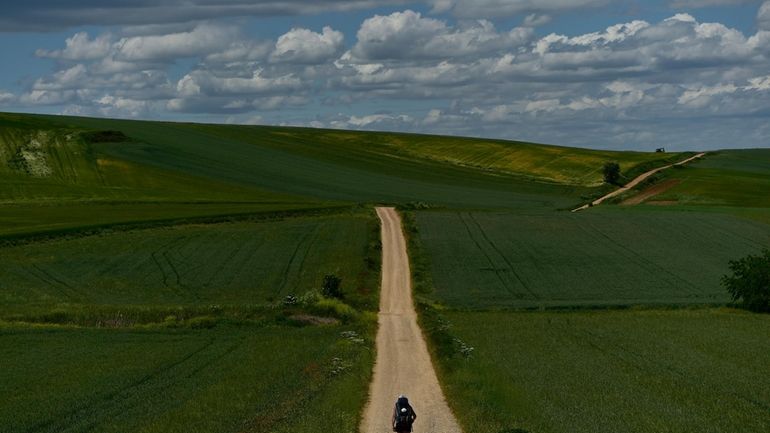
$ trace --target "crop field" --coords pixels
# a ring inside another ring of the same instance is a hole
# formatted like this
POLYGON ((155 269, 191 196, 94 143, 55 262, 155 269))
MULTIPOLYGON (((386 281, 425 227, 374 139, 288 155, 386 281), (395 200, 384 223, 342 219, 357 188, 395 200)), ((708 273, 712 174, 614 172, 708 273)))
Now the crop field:
POLYGON ((667 178, 676 179, 680 182, 674 187, 652 199, 655 202, 674 202, 678 204, 765 208, 770 208, 770 170, 770 149, 753 149, 749 150, 723 150, 683 169, 671 170, 666 173, 667 178))
POLYGON ((0 250, 0 387, 6 395, 0 407, 1 432, 309 432, 326 431, 355 432, 367 393, 373 352, 371 311, 377 304, 379 226, 372 212, 353 212, 285 217, 271 220, 176 225, 141 229, 114 230, 5 244, 0 250), (285 295, 320 289, 323 276, 331 272, 341 277, 345 302, 316 300, 313 304, 281 305, 285 295))
POLYGON ((723 303, 729 300, 726 291, 720 286, 720 277, 728 271, 728 261, 756 252, 770 244, 770 226, 731 215, 716 213, 642 211, 631 209, 596 209, 581 213, 522 214, 470 212, 418 212, 417 219, 419 238, 425 251, 435 289, 433 298, 455 308, 521 308, 545 306, 583 306, 649 304, 688 304, 723 303))
POLYGON ((368 275, 365 260, 369 243, 378 241, 377 223, 373 215, 366 213, 315 217, 296 217, 276 221, 174 226, 142 230, 109 232, 98 235, 60 239, 0 248, 0 305, 10 309, 32 304, 178 305, 201 304, 261 304, 277 301, 289 293, 300 294, 319 287, 325 274, 336 273, 351 291, 359 290, 371 293, 376 282, 368 275))
POLYGON ((674 432, 683 433, 726 432, 763 433, 770 430, 770 378, 767 373, 770 360, 770 316, 725 309, 695 310, 568 312, 443 312, 450 323, 449 331, 473 351, 468 359, 459 354, 441 360, 441 374, 455 412, 467 431, 486 433, 509 431, 547 433, 576 432, 674 432))
POLYGON ((482 140, 473 141, 474 152, 482 152, 484 148, 515 151, 519 166, 509 159, 504 166, 490 165, 461 156, 441 159, 432 154, 430 142, 423 136, 402 134, 336 131, 294 128, 233 126, 128 121, 65 117, 27 116, 23 121, 11 115, 3 115, 5 123, 32 130, 44 128, 60 131, 120 130, 130 141, 117 143, 93 143, 89 149, 99 159, 159 170, 165 173, 209 179, 226 184, 324 200, 402 203, 420 201, 457 207, 518 208, 563 208, 581 201, 581 196, 595 193, 597 173, 605 159, 618 160, 628 171, 639 165, 662 162, 662 156, 650 153, 577 151, 574 162, 564 148, 523 143, 482 140), (564 178, 558 176, 560 170, 567 170, 564 178), (550 169, 542 168, 547 163, 550 169))
POLYGON ((601 169, 603 164, 608 161, 619 161, 622 172, 627 172, 637 165, 659 162, 662 166, 664 161, 684 159, 680 153, 625 152, 579 149, 556 146, 546 146, 532 143, 453 137, 419 136, 412 137, 393 134, 383 138, 383 142, 395 147, 405 154, 458 165, 529 176, 536 179, 544 179, 566 184, 592 186, 600 185, 603 181, 601 169))
POLYGON ((330 431, 352 433, 357 431, 359 413, 365 401, 372 360, 370 342, 348 337, 343 331, 362 331, 354 327, 332 326, 316 327, 262 326, 257 325, 221 326, 206 330, 174 329, 94 329, 0 325, 0 388, 3 392, 0 414, 2 432, 116 432, 180 432, 306 432, 330 431))

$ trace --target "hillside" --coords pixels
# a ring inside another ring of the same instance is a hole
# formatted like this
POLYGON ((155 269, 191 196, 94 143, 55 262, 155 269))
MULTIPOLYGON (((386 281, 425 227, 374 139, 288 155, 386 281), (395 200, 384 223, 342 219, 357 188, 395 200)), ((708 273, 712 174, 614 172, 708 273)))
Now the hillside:
POLYGON ((667 170, 657 180, 676 184, 659 195, 672 202, 668 206, 603 204, 575 214, 567 210, 613 188, 596 185, 603 162, 619 161, 626 179, 686 155, 598 151, 515 142, 403 134, 254 126, 237 126, 0 114, 0 339, 0 357, 10 361, 0 372, 0 385, 11 396, 0 412, 8 431, 281 432, 358 431, 374 362, 383 244, 372 206, 384 202, 402 208, 410 266, 418 313, 446 399, 465 431, 620 431, 629 426, 639 431, 703 431, 714 425, 725 431, 765 432, 770 421, 760 408, 768 405, 765 380, 767 320, 724 307, 728 299, 719 282, 729 260, 757 251, 770 240, 770 211, 766 197, 769 151, 721 151, 689 167, 667 170), (338 295, 327 297, 320 288, 331 273, 342 279, 338 295), (735 371, 731 387, 721 386, 725 371, 735 371), (728 419, 718 412, 723 403, 735 416, 728 419), (747 347, 756 348, 745 360, 740 353, 747 347))
POLYGON ((265 202, 317 203, 322 202, 425 202, 454 207, 537 208, 553 209, 569 206, 596 189, 597 170, 605 160, 617 160, 628 170, 663 159, 658 153, 604 152, 523 143, 386 133, 338 131, 295 128, 190 124, 11 114, 0 114, 0 176, 5 186, 0 196, 5 203, 82 201, 265 202))

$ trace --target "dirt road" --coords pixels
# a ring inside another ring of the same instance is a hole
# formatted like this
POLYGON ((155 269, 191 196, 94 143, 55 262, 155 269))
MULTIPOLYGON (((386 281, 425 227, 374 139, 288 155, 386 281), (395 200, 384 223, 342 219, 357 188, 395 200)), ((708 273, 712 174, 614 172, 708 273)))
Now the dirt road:
POLYGON ((623 193, 631 189, 649 177, 658 172, 675 166, 683 165, 695 159, 703 157, 706 153, 698 153, 698 154, 679 162, 648 171, 640 175, 624 186, 610 193, 595 200, 590 204, 586 204, 571 211, 573 212, 580 211, 599 204, 608 199, 623 193))
POLYGON ((382 284, 377 339, 377 357, 370 392, 370 400, 365 410, 360 430, 363 433, 382 433, 393 432, 390 423, 394 403, 399 394, 404 394, 408 397, 418 416, 413 430, 418 433, 461 433, 461 429, 446 402, 434 371, 424 338, 417 323, 417 317, 412 301, 410 271, 404 236, 402 232, 400 216, 393 208, 377 208, 377 213, 382 223, 382 284))

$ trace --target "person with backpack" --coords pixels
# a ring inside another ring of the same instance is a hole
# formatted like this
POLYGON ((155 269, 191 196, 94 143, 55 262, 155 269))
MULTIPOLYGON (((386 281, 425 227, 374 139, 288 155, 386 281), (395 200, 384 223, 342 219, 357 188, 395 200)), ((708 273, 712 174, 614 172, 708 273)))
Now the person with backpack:
POLYGON ((412 426, 417 417, 416 413, 409 403, 407 397, 403 395, 400 395, 395 404, 392 420, 393 432, 400 433, 405 433, 412 432, 412 426))

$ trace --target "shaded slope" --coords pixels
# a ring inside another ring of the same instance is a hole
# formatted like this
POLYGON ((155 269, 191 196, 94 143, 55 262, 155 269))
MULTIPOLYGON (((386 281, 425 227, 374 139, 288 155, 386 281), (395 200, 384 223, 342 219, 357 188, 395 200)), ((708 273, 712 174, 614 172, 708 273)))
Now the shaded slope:
POLYGON ((67 119, 68 123, 82 127, 122 130, 140 143, 101 146, 99 150, 113 157, 250 186, 257 186, 279 192, 328 199, 360 202, 383 201, 395 202, 426 201, 440 204, 494 207, 559 207, 574 202, 576 194, 582 192, 579 188, 518 178, 510 175, 494 174, 423 159, 406 158, 373 150, 365 140, 351 143, 319 141, 315 130, 307 130, 299 137, 293 135, 297 130, 286 128, 248 127, 136 122, 93 119, 67 119))
MULTIPOLYGON (((204 196, 237 200, 269 191, 280 196, 302 197, 306 200, 403 203, 417 201, 456 207, 526 209, 551 209, 567 207, 596 192, 594 185, 600 164, 607 159, 616 160, 631 171, 638 167, 658 163, 663 156, 646 153, 594 151, 514 142, 405 134, 269 127, 172 123, 50 116, 0 114, 0 126, 26 130, 24 139, 15 141, 29 143, 34 134, 80 135, 85 131, 116 131, 129 137, 129 141, 114 143, 89 143, 80 151, 67 153, 68 158, 77 152, 76 165, 67 163, 76 177, 67 175, 64 169, 52 174, 38 176, 21 172, 1 174, 23 191, 66 190, 70 196, 114 196, 113 191, 120 190, 125 198, 146 197, 148 191, 167 190, 166 196, 204 196), (147 185, 147 179, 172 178, 177 185, 147 185), (83 185, 100 190, 99 194, 82 194, 83 185), (19 174, 27 175, 20 182, 19 174)), ((51 150, 49 161, 67 160, 51 150)), ((13 200, 24 194, 15 193, 13 200)), ((28 193, 35 198, 40 193, 28 193)))

